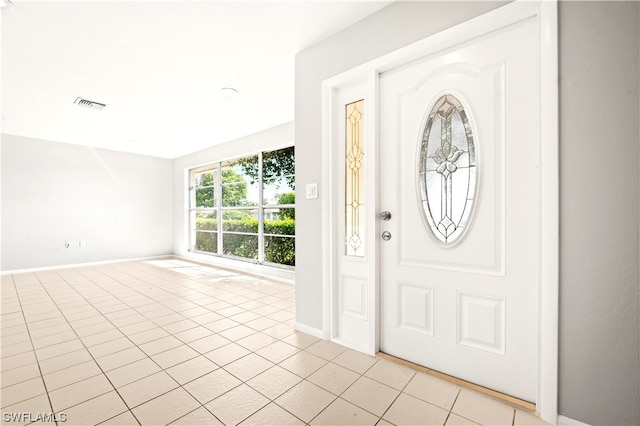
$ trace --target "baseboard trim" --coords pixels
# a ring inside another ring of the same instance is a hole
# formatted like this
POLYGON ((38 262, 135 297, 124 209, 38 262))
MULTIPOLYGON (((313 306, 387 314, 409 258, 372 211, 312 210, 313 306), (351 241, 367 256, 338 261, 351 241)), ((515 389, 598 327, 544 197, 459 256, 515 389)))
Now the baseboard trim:
POLYGON ((560 426, 591 426, 586 423, 561 415, 558 415, 557 420, 557 425, 560 426))
POLYGON ((55 270, 75 268, 108 264, 136 261, 153 260, 168 258, 172 258, 174 254, 165 254, 167 255, 150 256, 146 257, 118 259, 71 264, 42 267, 21 269, 17 270, 0 271, 0 275, 4 275, 28 273, 38 272, 51 270, 55 270))
POLYGON ((306 333, 318 338, 326 340, 330 338, 329 337, 323 330, 303 324, 296 322, 294 325, 294 329, 298 331, 306 333))

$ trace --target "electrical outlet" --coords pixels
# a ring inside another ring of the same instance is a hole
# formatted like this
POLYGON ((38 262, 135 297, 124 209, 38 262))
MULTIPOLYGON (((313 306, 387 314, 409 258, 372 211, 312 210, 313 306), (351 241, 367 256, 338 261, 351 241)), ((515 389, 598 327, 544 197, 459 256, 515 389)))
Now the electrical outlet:
POLYGON ((78 243, 79 248, 85 248, 86 246, 86 241, 84 240, 80 240, 78 243))

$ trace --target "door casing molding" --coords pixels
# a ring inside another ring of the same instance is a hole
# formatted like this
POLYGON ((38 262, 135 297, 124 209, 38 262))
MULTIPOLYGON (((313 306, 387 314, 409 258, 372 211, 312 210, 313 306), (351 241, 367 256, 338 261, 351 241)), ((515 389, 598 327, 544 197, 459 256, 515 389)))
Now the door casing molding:
POLYGON ((336 330, 338 310, 338 275, 341 259, 342 239, 338 233, 343 206, 339 196, 344 161, 336 156, 342 141, 335 137, 335 128, 343 123, 334 121, 340 90, 357 87, 365 101, 367 116, 365 127, 366 143, 366 167, 373 172, 380 165, 378 128, 379 116, 379 77, 382 73, 455 45, 532 17, 536 17, 538 25, 539 137, 538 167, 539 199, 539 275, 537 395, 536 405, 541 418, 553 424, 557 423, 558 353, 559 219, 558 57, 557 4, 556 0, 526 1, 519 0, 433 35, 326 80, 322 83, 322 152, 323 170, 321 191, 323 226, 322 252, 323 290, 323 337, 372 355, 379 349, 379 296, 380 292, 379 259, 378 182, 377 173, 370 172, 366 179, 367 202, 365 211, 367 251, 366 264, 366 333, 356 341, 342 338, 336 330))

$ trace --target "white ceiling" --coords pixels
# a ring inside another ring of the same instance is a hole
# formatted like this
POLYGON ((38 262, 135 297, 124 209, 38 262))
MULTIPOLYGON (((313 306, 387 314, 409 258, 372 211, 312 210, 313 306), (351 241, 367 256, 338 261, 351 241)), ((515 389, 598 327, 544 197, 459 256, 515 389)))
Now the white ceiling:
POLYGON ((17 135, 169 158, 173 158, 294 120, 294 60, 295 54, 387 5, 391 1, 203 1, 199 2, 131 1, 42 1, 12 0, 15 7, 2 9, 2 133, 17 135), (73 104, 78 96, 108 105, 101 111, 83 108, 73 104), (219 90, 228 85, 240 91, 236 97, 224 97, 219 90))

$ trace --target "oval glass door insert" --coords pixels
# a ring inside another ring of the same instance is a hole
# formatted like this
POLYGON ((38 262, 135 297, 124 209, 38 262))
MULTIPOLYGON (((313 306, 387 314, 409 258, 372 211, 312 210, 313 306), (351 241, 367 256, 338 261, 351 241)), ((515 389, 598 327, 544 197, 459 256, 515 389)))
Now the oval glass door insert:
POLYGON ((418 169, 421 212, 431 234, 438 240, 447 245, 452 245, 462 239, 468 229, 476 193, 477 169, 474 136, 464 105, 453 94, 445 94, 438 99, 429 113, 422 133, 418 169))

